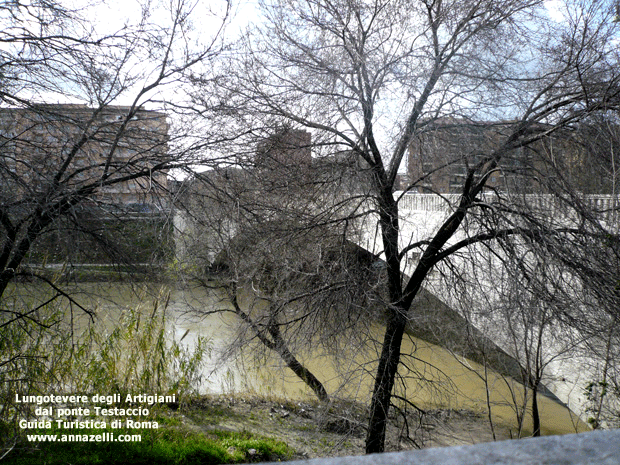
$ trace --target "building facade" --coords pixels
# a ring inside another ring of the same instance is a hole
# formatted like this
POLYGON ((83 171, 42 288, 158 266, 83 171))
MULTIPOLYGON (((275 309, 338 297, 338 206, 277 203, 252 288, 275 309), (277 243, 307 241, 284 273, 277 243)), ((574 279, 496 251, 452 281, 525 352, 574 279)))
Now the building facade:
POLYGON ((292 167, 308 167, 312 162, 311 137, 311 133, 305 130, 284 128, 258 143, 255 158, 255 167, 260 168, 277 169, 283 167, 287 168, 292 167))
MULTIPOLYGON (((463 119, 441 118, 426 125, 423 131, 418 134, 409 146, 407 173, 407 180, 415 192, 458 193, 462 191, 469 169, 477 165, 495 151, 509 130, 509 124, 502 122, 476 122, 463 119)), ((550 139, 536 144, 531 147, 520 147, 503 154, 499 168, 492 173, 486 184, 488 188, 508 191, 531 192, 539 191, 542 187, 536 182, 532 172, 537 170, 546 171, 544 157, 546 145, 554 142, 550 139)))
POLYGON ((24 108, 0 108, 0 171, 1 180, 17 199, 32 198, 54 192, 77 190, 97 181, 101 184, 93 198, 98 202, 121 206, 138 205, 151 205, 158 202, 157 192, 167 187, 167 170, 156 170, 149 176, 132 179, 132 174, 151 169, 167 158, 168 128, 165 113, 139 109, 129 118, 130 106, 109 106, 98 110, 82 105, 54 105, 42 104, 24 108))

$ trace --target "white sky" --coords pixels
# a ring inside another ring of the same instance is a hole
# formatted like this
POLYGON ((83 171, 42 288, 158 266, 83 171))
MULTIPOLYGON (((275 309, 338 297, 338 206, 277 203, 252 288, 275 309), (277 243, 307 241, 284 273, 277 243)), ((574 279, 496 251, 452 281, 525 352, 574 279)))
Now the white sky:
MULTIPOLYGON (((149 1, 151 9, 151 21, 163 25, 170 24, 170 14, 165 10, 172 4, 183 0, 65 0, 67 4, 79 8, 84 8, 84 15, 93 25, 100 34, 114 33, 120 30, 125 26, 135 24, 140 20, 143 2, 149 1)), ((207 38, 221 27, 221 23, 226 11, 227 0, 187 0, 187 4, 191 10, 191 14, 188 18, 194 29, 193 34, 197 37, 207 38)), ((232 6, 228 24, 225 31, 225 37, 231 38, 239 34, 246 26, 259 18, 258 0, 231 0, 232 6)), ((562 0, 546 0, 545 5, 550 17, 558 22, 565 18, 561 11, 562 0)), ((114 103, 123 104, 130 104, 131 97, 127 94, 127 98, 114 103)), ((62 99, 62 95, 57 95, 55 99, 62 99)), ((137 63, 135 68, 139 69, 141 63, 137 63)))
POLYGON ((562 6, 563 2, 560 0, 547 0, 545 3, 545 7, 551 19, 555 20, 557 22, 564 20, 564 14, 562 11, 562 6))
MULTIPOLYGON (((101 34, 117 32, 125 26, 134 24, 141 19, 142 3, 149 0, 82 0, 64 0, 68 3, 80 8, 85 7, 84 15, 101 34)), ((188 5, 192 9, 188 19, 192 24, 196 37, 208 37, 220 28, 222 19, 225 13, 227 4, 225 0, 188 0, 188 5)), ((230 13, 230 21, 226 28, 225 33, 228 38, 235 36, 247 26, 261 16, 258 10, 258 0, 232 0, 232 7, 230 13)), ((163 25, 170 24, 170 15, 165 7, 182 0, 151 0, 151 21, 163 25)), ((564 0, 545 0, 545 7, 550 19, 560 22, 567 18, 563 12, 564 0)), ((121 104, 127 104, 131 102, 131 92, 126 99, 114 103, 121 104)), ((175 91, 168 90, 168 94, 164 93, 161 97, 168 98, 173 97, 175 91)), ((63 98, 57 95, 54 100, 63 98)), ((139 68, 141 62, 134 65, 139 68)))

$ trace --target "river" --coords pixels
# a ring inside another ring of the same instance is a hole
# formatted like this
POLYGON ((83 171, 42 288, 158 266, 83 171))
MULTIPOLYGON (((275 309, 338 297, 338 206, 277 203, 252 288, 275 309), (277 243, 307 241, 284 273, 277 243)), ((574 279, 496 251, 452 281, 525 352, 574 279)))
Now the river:
MULTIPOLYGON (((203 289, 185 290, 164 290, 164 294, 170 293, 168 322, 171 335, 191 348, 198 337, 205 336, 209 339, 212 349, 200 390, 205 393, 255 394, 299 400, 312 398, 314 394, 275 356, 263 358, 257 363, 251 349, 234 361, 222 362, 218 354, 233 338, 237 317, 231 313, 214 314, 201 318, 196 317, 196 309, 207 311, 226 304, 213 293, 203 289)), ((403 380, 399 384, 400 394, 423 409, 447 408, 472 410, 487 415, 487 387, 494 421, 516 427, 516 419, 513 399, 523 397, 522 385, 512 380, 508 380, 492 372, 485 373, 484 368, 471 361, 458 358, 442 348, 413 337, 406 337, 401 352, 412 356, 406 373, 401 370, 403 380)), ((303 354, 298 357, 322 381, 330 395, 369 403, 377 356, 376 344, 369 344, 364 347, 351 347, 347 356, 338 358, 317 353, 303 354)), ((163 295, 159 286, 140 284, 106 283, 80 283, 70 290, 80 304, 96 311, 98 325, 113 326, 122 309, 140 306, 147 312, 151 311, 154 295, 163 295)), ((539 396, 542 434, 565 434, 586 428, 566 407, 544 396, 539 396)), ((45 293, 39 286, 24 283, 11 291, 32 298, 43 299, 45 293)), ((73 314, 78 326, 84 326, 88 319, 75 308, 73 314)), ((376 340, 380 340, 383 328, 377 326, 374 331, 376 340)), ((526 426, 532 424, 528 416, 526 426)))

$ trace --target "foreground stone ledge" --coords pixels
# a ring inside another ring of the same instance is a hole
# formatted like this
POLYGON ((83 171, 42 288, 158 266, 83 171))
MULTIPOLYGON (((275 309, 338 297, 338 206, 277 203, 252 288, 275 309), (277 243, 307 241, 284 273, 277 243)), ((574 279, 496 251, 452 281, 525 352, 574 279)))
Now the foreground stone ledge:
POLYGON ((358 456, 326 458, 288 462, 299 465, 334 465, 338 464, 353 465, 401 465, 405 464, 426 465, 470 465, 474 464, 491 465, 564 465, 620 464, 620 429, 610 431, 597 431, 570 435, 535 438, 476 444, 477 445, 426 449, 422 450, 358 456))

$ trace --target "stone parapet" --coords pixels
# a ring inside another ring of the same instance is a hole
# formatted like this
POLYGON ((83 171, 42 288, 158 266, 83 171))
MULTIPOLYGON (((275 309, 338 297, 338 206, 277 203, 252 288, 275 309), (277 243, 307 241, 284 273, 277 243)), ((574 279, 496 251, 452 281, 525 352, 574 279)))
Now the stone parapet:
POLYGON ((609 431, 597 431, 572 435, 553 436, 477 444, 469 446, 461 446, 359 456, 325 458, 288 462, 292 465, 449 465, 589 465, 620 465, 620 429, 609 431))

